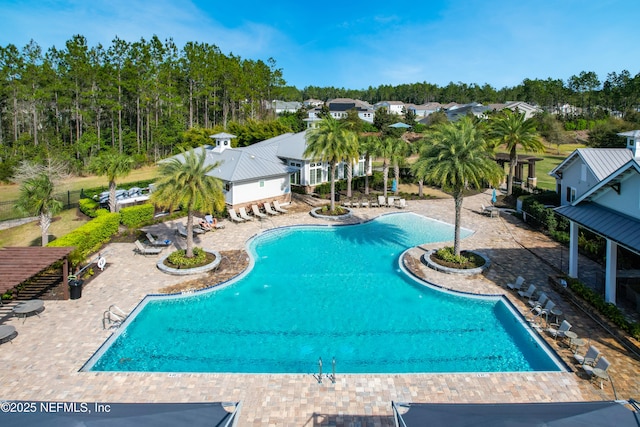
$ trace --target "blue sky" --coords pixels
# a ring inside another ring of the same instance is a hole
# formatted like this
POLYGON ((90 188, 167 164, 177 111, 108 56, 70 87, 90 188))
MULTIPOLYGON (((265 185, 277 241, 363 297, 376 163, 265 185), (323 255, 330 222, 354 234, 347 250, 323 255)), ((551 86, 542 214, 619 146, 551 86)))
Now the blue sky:
POLYGON ((204 42, 216 45, 224 52, 252 59, 274 58, 288 84, 301 88, 311 85, 360 89, 383 84, 394 85, 424 81, 442 86, 452 82, 488 84, 498 88, 520 84, 525 78, 558 78, 564 80, 583 71, 594 71, 603 82, 609 72, 627 70, 633 75, 640 72, 640 54, 637 20, 640 15, 640 2, 635 0, 438 0, 399 2, 385 0, 330 2, 315 1, 107 0, 0 0, 0 45, 13 44, 21 48, 32 39, 44 48, 60 47, 75 34, 83 34, 91 47, 97 44, 109 45, 115 36, 131 42, 156 35, 163 40, 171 36, 180 48, 188 41, 204 42))

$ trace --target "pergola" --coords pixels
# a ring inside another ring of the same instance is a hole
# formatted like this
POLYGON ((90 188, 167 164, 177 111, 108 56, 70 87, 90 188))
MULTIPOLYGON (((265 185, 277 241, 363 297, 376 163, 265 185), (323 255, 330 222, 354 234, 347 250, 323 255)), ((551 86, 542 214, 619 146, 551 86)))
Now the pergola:
MULTIPOLYGON (((514 178, 517 181, 526 182, 528 187, 535 187, 537 184, 537 180, 535 168, 535 163, 544 159, 532 156, 524 155, 517 155, 517 160, 514 178), (524 179, 524 167, 525 163, 528 167, 527 179, 524 179)), ((506 163, 510 163, 510 155, 507 153, 496 153, 495 158, 496 162, 503 168, 506 163)))
MULTIPOLYGON (((6 248, 0 248, 0 295, 16 287, 27 280, 37 275, 56 262, 63 260, 63 283, 67 282, 69 269, 67 257, 74 247, 10 247, 6 248)), ((69 290, 67 286, 63 286, 64 299, 69 299, 69 290)))

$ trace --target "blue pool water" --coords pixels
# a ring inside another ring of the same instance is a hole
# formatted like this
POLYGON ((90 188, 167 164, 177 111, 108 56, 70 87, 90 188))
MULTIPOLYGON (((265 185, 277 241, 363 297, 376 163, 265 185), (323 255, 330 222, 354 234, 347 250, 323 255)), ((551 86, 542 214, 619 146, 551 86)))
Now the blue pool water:
MULTIPOLYGON (((273 230, 256 237, 248 245, 256 264, 241 280, 220 289, 187 297, 154 299, 147 302, 121 333, 107 342, 88 365, 94 371, 221 372, 250 373, 316 373, 318 357, 322 357, 327 372, 335 356, 337 372, 344 373, 476 372, 555 371, 561 370, 500 298, 473 298, 441 292, 417 282, 399 269, 398 258, 403 251, 418 244, 452 240, 454 227, 411 213, 385 215, 365 224, 334 227, 295 227, 273 230)), ((471 233, 463 230, 463 237, 471 233)))

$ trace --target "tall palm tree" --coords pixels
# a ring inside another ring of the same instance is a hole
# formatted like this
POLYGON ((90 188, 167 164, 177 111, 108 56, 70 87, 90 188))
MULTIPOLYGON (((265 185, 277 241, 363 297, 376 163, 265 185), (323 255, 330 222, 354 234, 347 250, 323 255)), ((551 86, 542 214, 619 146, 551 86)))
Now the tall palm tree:
POLYGON ((387 196, 388 178, 390 163, 396 149, 396 143, 395 138, 387 136, 380 141, 376 148, 375 155, 377 157, 383 157, 383 195, 386 201, 387 196))
POLYGON ((206 164, 206 153, 203 147, 201 154, 197 154, 193 149, 189 151, 182 151, 181 155, 176 156, 160 163, 159 168, 159 177, 155 184, 155 189, 151 196, 151 201, 162 207, 172 209, 181 205, 187 210, 187 244, 185 256, 188 258, 193 257, 193 220, 195 211, 221 211, 225 204, 221 180, 207 174, 219 166, 219 161, 212 164, 206 164))
POLYGON ((307 144, 304 154, 306 156, 318 159, 328 162, 330 167, 330 193, 331 197, 330 208, 332 212, 335 210, 335 171, 338 164, 341 161, 353 162, 358 156, 358 150, 357 137, 355 133, 349 129, 350 125, 348 122, 340 121, 328 116, 318 123, 318 127, 309 130, 306 136, 307 144))
POLYGON ((401 138, 395 138, 395 140, 392 148, 391 159, 390 159, 393 165, 394 173, 394 177, 396 184, 394 193, 396 196, 399 194, 400 172, 400 165, 406 162, 406 158, 409 153, 409 145, 406 141, 401 138))
POLYGON ((520 147, 525 151, 532 152, 540 152, 544 151, 544 147, 538 137, 535 121, 531 119, 525 119, 525 114, 508 110, 505 110, 504 113, 494 116, 489 127, 490 131, 489 136, 494 140, 497 145, 505 145, 510 157, 509 171, 507 181, 507 195, 512 195, 513 179, 517 164, 517 148, 520 147))
POLYGON ((363 153, 365 157, 365 195, 369 195, 369 174, 368 172, 370 168, 372 154, 376 152, 377 148, 381 141, 377 136, 367 136, 359 139, 359 152, 363 153))
POLYGON ((445 191, 450 192, 454 198, 455 214, 454 255, 460 255, 460 243, 461 209, 465 190, 469 188, 481 188, 482 183, 486 181, 492 184, 497 184, 503 176, 503 171, 492 158, 492 153, 483 136, 470 118, 465 117, 456 122, 440 124, 436 126, 433 132, 426 137, 427 142, 418 160, 413 166, 413 172, 418 178, 439 186, 445 191))
POLYGON ((16 204, 17 208, 25 213, 39 217, 39 225, 41 229, 41 236, 42 246, 48 245, 48 230, 52 221, 52 217, 61 211, 63 207, 63 203, 53 197, 54 185, 48 173, 42 172, 25 180, 21 185, 19 198, 16 204))
POLYGON ((88 168, 94 173, 98 175, 107 177, 109 184, 109 204, 110 212, 116 212, 116 179, 118 178, 127 176, 131 171, 133 163, 133 159, 127 155, 115 153, 104 153, 94 159, 88 168))

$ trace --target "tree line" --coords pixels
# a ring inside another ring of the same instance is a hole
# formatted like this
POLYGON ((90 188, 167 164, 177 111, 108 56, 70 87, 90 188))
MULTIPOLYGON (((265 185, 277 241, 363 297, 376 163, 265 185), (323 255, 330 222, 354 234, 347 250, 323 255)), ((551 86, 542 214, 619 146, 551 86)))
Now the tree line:
POLYGON ((236 142, 245 145, 285 132, 302 130, 304 112, 286 115, 275 122, 270 103, 275 99, 300 101, 311 98, 326 100, 339 97, 355 98, 373 103, 384 100, 398 100, 406 103, 451 102, 465 103, 475 101, 487 104, 512 100, 526 101, 552 110, 565 103, 580 107, 579 115, 590 118, 604 117, 612 111, 636 115, 640 102, 640 74, 633 76, 627 71, 609 73, 603 82, 592 72, 581 72, 565 81, 558 79, 526 79, 518 86, 496 89, 487 84, 450 83, 443 87, 428 82, 396 85, 382 85, 361 90, 310 86, 301 89, 286 85, 283 73, 272 57, 265 61, 242 58, 232 54, 225 54, 215 45, 190 41, 180 48, 170 39, 162 41, 157 36, 132 42, 115 37, 109 46, 89 46, 84 36, 75 35, 60 48, 53 46, 45 50, 33 40, 21 49, 11 44, 0 48, 0 178, 4 179, 20 160, 43 160, 52 156, 67 161, 75 172, 83 172, 100 152, 111 151, 131 156, 137 164, 158 160, 190 146, 204 138, 200 129, 221 129, 240 135, 236 142))

